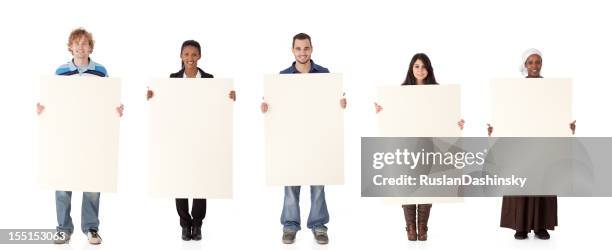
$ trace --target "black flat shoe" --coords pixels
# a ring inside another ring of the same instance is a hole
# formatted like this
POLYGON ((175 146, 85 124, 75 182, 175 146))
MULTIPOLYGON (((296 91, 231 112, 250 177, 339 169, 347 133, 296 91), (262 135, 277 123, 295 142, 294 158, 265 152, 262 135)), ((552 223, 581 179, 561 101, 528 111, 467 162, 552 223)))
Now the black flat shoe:
POLYGON ((539 230, 535 232, 535 236, 540 239, 545 240, 551 239, 550 238, 550 236, 548 232, 546 231, 548 230, 542 229, 544 230, 539 230))
POLYGON ((523 240, 528 238, 527 232, 522 232, 516 231, 515 235, 514 236, 515 239, 519 240, 523 240))
POLYGON ((191 228, 189 227, 186 227, 182 228, 182 240, 187 241, 191 240, 192 239, 191 228))
POLYGON ((192 239, 196 241, 198 241, 202 239, 201 227, 193 227, 192 230, 192 239))

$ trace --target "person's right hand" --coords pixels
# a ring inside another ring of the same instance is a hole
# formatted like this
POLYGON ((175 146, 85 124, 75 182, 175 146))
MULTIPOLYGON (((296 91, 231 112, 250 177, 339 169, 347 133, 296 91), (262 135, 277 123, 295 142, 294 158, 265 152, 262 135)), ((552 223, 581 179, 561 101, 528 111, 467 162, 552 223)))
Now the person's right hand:
POLYGON ((383 110, 382 106, 378 105, 376 102, 374 103, 375 107, 376 113, 378 113, 383 110))
MULTIPOLYGON (((268 110, 268 105, 265 101, 265 99, 261 104, 261 111, 262 113, 266 113, 268 110)), ((262 100, 264 99, 262 96, 262 100)))
POLYGON ((45 107, 39 103, 36 104, 36 109, 37 115, 39 115, 44 111, 45 107))
POLYGON ((264 102, 262 102, 261 105, 261 111, 262 113, 266 113, 268 110, 268 104, 264 102))
POLYGON ((488 136, 490 137, 493 131, 493 127, 489 124, 487 124, 487 128, 488 136))
POLYGON ((154 92, 147 87, 147 92, 146 97, 147 101, 153 97, 154 96, 154 92))

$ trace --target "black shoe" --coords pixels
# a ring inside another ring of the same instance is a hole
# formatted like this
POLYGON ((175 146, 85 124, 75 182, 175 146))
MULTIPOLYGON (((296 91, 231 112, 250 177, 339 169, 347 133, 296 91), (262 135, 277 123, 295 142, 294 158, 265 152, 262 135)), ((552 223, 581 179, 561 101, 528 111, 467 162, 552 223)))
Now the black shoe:
POLYGON ((550 236, 546 229, 541 229, 543 230, 538 230, 535 232, 535 236, 540 239, 545 240, 551 239, 550 238, 550 236))
POLYGON ((519 240, 523 240, 528 238, 527 232, 521 231, 523 232, 519 231, 516 231, 515 235, 514 236, 515 239, 519 240))
POLYGON ((192 227, 192 239, 196 241, 198 241, 202 239, 201 227, 192 227))
POLYGON ((187 241, 191 240, 192 236, 191 231, 191 227, 183 227, 182 230, 182 240, 187 241))

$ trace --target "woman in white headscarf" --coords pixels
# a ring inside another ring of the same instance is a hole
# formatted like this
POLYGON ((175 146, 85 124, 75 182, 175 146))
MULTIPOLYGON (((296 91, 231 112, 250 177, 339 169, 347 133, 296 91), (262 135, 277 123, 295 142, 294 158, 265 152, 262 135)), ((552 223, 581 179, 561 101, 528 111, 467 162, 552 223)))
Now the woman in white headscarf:
MULTIPOLYGON (((515 230, 515 239, 519 240, 528 239, 527 235, 532 229, 538 239, 549 239, 550 236, 547 230, 553 230, 558 225, 557 210, 557 196, 504 196, 503 199, 500 226, 515 230)), ((542 53, 536 49, 529 49, 523 53, 520 69, 521 73, 527 78, 542 78, 541 74, 542 62, 542 53)), ((570 128, 574 134, 575 128, 575 121, 570 124, 570 128)), ((488 131, 490 137, 494 127, 489 126, 488 131)))
POLYGON ((542 65, 542 55, 540 51, 534 48, 526 50, 523 54, 520 69, 521 73, 528 78, 543 78, 540 74, 541 69, 542 65))

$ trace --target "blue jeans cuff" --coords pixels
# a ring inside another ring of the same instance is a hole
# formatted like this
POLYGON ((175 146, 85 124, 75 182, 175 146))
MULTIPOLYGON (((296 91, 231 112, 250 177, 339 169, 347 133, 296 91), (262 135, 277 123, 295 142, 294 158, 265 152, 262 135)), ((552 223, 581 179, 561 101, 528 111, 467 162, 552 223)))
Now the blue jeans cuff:
POLYGON ((296 232, 300 230, 301 230, 300 226, 290 225, 286 225, 283 227, 283 231, 291 231, 296 232))

